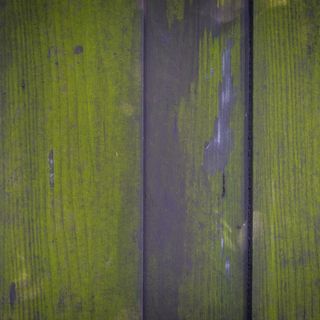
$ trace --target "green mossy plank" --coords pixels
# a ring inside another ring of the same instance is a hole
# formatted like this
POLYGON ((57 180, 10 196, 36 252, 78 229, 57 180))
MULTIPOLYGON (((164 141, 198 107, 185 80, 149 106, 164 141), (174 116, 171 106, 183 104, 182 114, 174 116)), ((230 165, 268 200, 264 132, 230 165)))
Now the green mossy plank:
POLYGON ((264 320, 320 319, 320 166, 320 128, 319 124, 320 110, 319 106, 320 96, 319 84, 320 80, 320 2, 316 0, 305 1, 295 0, 254 1, 254 148, 254 209, 253 294, 253 318, 264 320))
POLYGON ((203 319, 245 319, 245 290, 246 222, 244 204, 244 182, 245 64, 244 60, 245 44, 243 3, 239 1, 226 1, 217 3, 213 1, 175 1, 169 6, 168 1, 150 0, 147 4, 145 31, 145 182, 144 244, 144 317, 151 320, 203 319))
POLYGON ((109 1, 12 0, 0 2, 0 22, 0 92, 1 96, 0 125, 0 177, 1 181, 0 200, 0 318, 4 320, 15 319, 140 319, 141 308, 140 281, 140 251, 141 127, 141 12, 137 1, 123 0, 109 1))

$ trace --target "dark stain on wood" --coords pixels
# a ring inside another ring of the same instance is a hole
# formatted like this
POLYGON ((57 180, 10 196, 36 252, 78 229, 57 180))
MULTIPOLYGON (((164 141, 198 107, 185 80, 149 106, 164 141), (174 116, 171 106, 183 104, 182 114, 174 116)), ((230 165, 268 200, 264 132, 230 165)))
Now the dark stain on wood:
POLYGON ((47 56, 49 57, 47 58, 56 57, 58 54, 58 50, 56 46, 51 46, 52 47, 49 47, 47 56))
POLYGON ((53 150, 50 150, 48 158, 49 166, 49 180, 50 188, 53 188, 54 186, 54 155, 53 150))
POLYGON ((73 51, 75 55, 76 54, 82 54, 84 50, 82 45, 79 45, 75 46, 73 51))
POLYGON ((184 254, 183 246, 185 235, 184 228, 185 224, 184 183, 184 173, 182 152, 175 129, 175 116, 180 97, 187 93, 189 85, 195 75, 194 63, 197 50, 197 11, 187 10, 187 23, 179 27, 174 24, 169 30, 166 13, 165 1, 152 0, 148 2, 146 18, 145 43, 145 130, 144 135, 148 137, 145 142, 145 195, 144 240, 144 319, 178 319, 178 302, 180 279, 183 269, 184 254))
POLYGON ((13 282, 12 282, 9 289, 9 302, 11 307, 14 307, 14 305, 16 301, 16 284, 13 282))

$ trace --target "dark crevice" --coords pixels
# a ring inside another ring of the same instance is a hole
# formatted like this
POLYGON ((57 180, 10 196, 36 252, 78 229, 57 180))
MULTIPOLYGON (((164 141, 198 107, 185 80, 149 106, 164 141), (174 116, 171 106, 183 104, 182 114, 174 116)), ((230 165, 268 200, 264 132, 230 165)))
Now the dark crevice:
POLYGON ((145 73, 145 66, 146 38, 145 34, 146 26, 146 4, 147 0, 141 0, 142 11, 141 24, 142 22, 141 51, 141 77, 142 95, 141 99, 142 111, 142 129, 141 127, 142 142, 141 146, 142 150, 142 158, 141 162, 142 170, 142 188, 141 195, 142 193, 141 204, 142 209, 141 220, 142 220, 141 241, 142 245, 141 250, 142 259, 141 284, 141 319, 144 320, 145 318, 145 296, 146 288, 145 276, 146 264, 145 249, 146 245, 145 230, 145 212, 146 196, 145 192, 146 172, 145 166, 146 135, 146 106, 145 73))
POLYGON ((252 319, 252 294, 253 272, 253 0, 248 0, 245 15, 245 93, 245 152, 244 167, 245 181, 245 192, 244 196, 245 202, 245 207, 247 226, 247 237, 246 278, 246 319, 252 319))
POLYGON ((226 190, 225 174, 223 171, 222 178, 222 190, 221 197, 224 198, 226 190))

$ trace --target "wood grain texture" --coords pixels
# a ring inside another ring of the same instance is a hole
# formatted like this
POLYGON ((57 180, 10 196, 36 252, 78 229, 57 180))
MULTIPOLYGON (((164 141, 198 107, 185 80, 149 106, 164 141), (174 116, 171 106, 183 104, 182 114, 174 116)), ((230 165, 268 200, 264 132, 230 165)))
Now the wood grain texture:
POLYGON ((84 1, 9 0, 0 2, 0 91, 1 97, 0 122, 0 180, 0 318, 4 320, 15 319, 140 319, 140 198, 141 176, 140 163, 141 65, 140 61, 141 31, 141 13, 137 2, 128 0, 104 1, 84 1))
POLYGON ((320 1, 273 0, 273 1, 259 0, 254 2, 254 204, 253 315, 253 319, 280 319, 285 320, 320 319, 320 193, 320 165, 319 161, 320 149, 319 103, 320 99, 319 83, 320 79, 320 1))
POLYGON ((145 195, 144 232, 145 236, 144 263, 144 319, 164 319, 168 320, 187 319, 245 319, 245 265, 246 219, 244 211, 244 139, 245 110, 244 105, 244 48, 243 1, 189 1, 179 0, 171 1, 151 0, 147 2, 145 32, 145 195))

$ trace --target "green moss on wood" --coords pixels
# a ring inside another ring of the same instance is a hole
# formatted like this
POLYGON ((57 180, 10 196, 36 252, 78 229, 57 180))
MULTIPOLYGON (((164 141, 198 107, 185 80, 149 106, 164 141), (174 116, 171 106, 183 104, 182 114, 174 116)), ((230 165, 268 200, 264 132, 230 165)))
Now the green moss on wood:
POLYGON ((320 6, 318 1, 261 1, 255 2, 254 40, 254 208, 254 250, 253 307, 255 319, 318 319, 320 314, 319 273, 319 232, 320 228, 319 203, 320 144, 319 118, 320 45, 319 38, 319 24, 320 6))
POLYGON ((174 22, 175 21, 181 22, 183 20, 184 16, 185 4, 185 0, 168 0, 166 1, 167 17, 169 28, 170 28, 174 22))
POLYGON ((1 319, 138 319, 140 312, 139 252, 140 208, 140 95, 140 17, 136 2, 123 0, 102 2, 96 1, 47 1, 41 0, 30 2, 15 0, 1 6, 1 111, 1 167, 0 218, 1 258, 0 273, 1 319), (16 287, 16 298, 10 297, 9 289, 13 282, 16 287))

